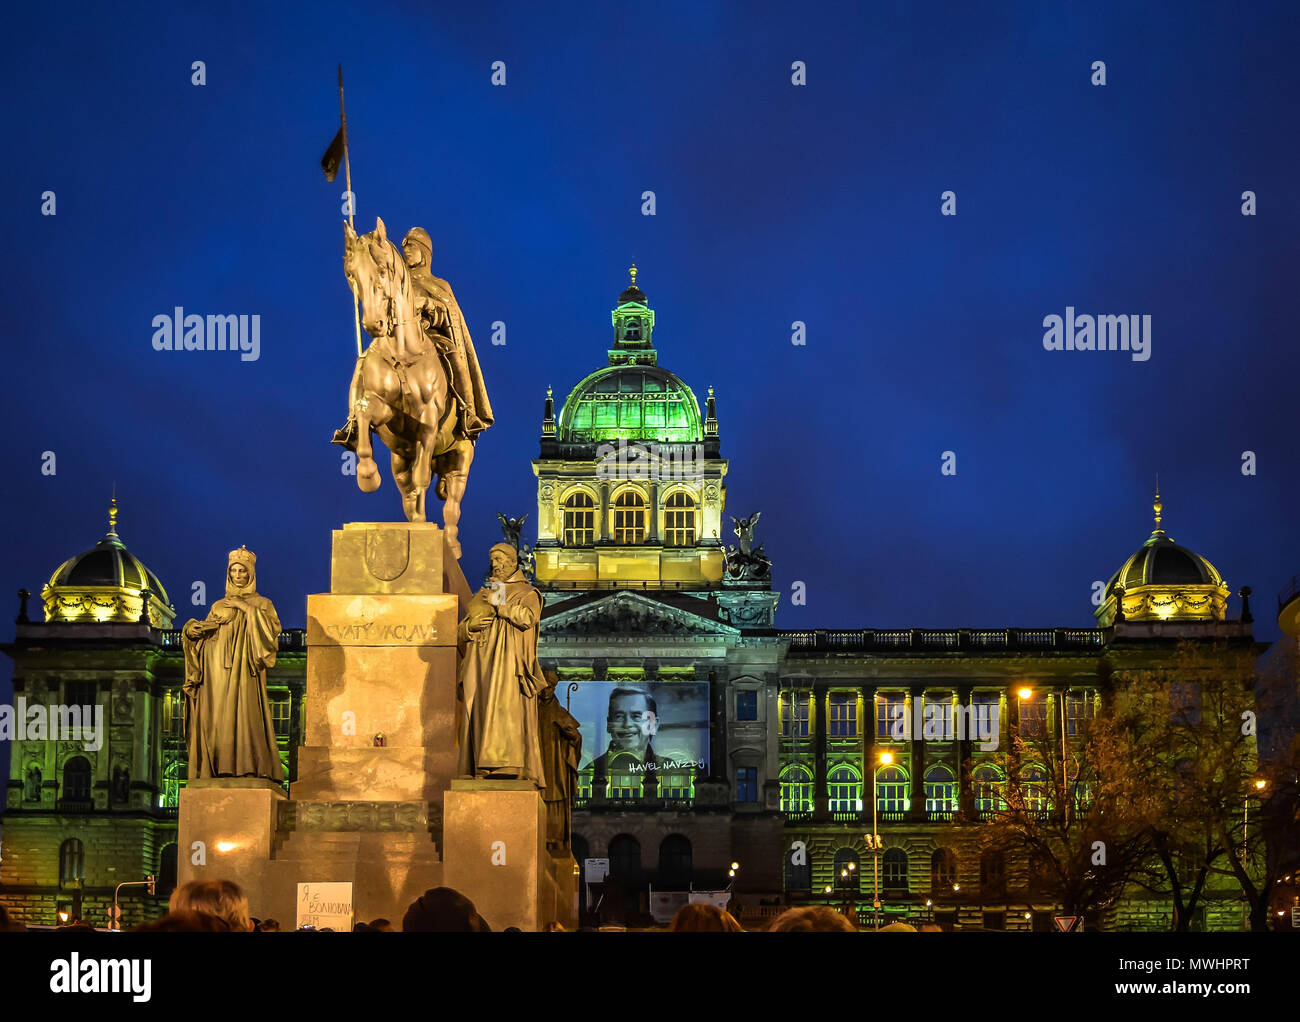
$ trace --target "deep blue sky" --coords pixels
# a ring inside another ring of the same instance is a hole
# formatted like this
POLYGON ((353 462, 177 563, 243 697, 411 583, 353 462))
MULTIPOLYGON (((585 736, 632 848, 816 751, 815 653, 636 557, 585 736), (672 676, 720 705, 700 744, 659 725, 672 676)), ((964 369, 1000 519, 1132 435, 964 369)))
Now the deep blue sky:
POLYGON ((498 421, 480 442, 465 507, 466 575, 480 578, 501 510, 536 517, 533 473, 545 385, 562 394, 605 359, 611 308, 634 258, 656 315, 659 358, 701 394, 716 386, 731 513, 764 512, 759 534, 774 562, 782 626, 1089 626, 1091 582, 1107 578, 1150 532, 1152 483, 1159 472, 1170 535, 1211 558, 1233 587, 1253 585, 1261 638, 1276 638, 1273 595, 1300 566, 1295 407, 1300 388, 1294 305, 1300 201, 1296 123, 1300 21, 1292 3, 1234 4, 712 4, 220 4, 201 14, 170 3, 15 9, 8 14, 0 72, 4 100, 5 404, 10 422, 0 599, 39 588, 57 564, 103 535, 108 494, 116 481, 123 540, 163 578, 184 621, 193 579, 219 585, 228 548, 244 543, 259 553, 259 583, 289 626, 304 625, 306 594, 328 588, 330 530, 347 521, 401 516, 385 457, 381 492, 361 495, 327 440, 342 420, 353 357, 351 303, 341 269, 340 181, 326 185, 317 163, 337 127, 336 63, 344 62, 359 225, 427 226, 474 334, 498 421), (153 351, 151 318, 178 305, 191 312, 261 314, 262 358, 153 351), (1154 356, 1044 352, 1042 319, 1070 305, 1082 312, 1151 314, 1154 356), (789 606, 792 581, 808 583, 807 607, 789 606), (1239 214, 1244 189, 1258 193, 1259 216, 1239 214), (957 192, 958 216, 939 215, 943 190, 957 192), (507 87, 490 85, 492 61, 507 61, 507 87), (808 323, 807 346, 790 345, 791 321, 808 323), (794 59, 807 62, 808 87, 790 85, 794 59), (1241 475, 1241 451, 1257 452, 1258 476, 1241 475), (657 192, 657 216, 640 215, 642 190, 657 192), (942 451, 957 452, 958 475, 940 475, 942 451), (191 61, 206 61, 207 86, 191 86, 191 61), (493 320, 507 323, 507 345, 488 343, 493 320), (58 475, 41 475, 41 452, 57 453, 58 475), (1088 82, 1096 59, 1107 62, 1107 86, 1088 82), (57 193, 57 216, 40 215, 43 191, 57 193))

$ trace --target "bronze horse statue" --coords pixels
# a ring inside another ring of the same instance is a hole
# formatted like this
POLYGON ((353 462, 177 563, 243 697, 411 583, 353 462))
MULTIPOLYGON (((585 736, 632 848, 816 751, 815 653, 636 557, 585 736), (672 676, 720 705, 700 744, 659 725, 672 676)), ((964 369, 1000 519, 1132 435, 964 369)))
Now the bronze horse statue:
POLYGON ((349 432, 344 446, 355 447, 357 484, 363 492, 374 492, 382 483, 372 447, 372 429, 389 449, 392 475, 401 492, 405 517, 412 522, 426 522, 426 493, 436 474, 435 494, 443 501, 443 525, 452 552, 459 559, 458 525, 461 505, 474 452, 474 442, 457 433, 458 406, 442 356, 425 333, 404 258, 388 236, 383 221, 378 218, 375 231, 361 236, 346 224, 344 264, 348 283, 360 302, 361 324, 373 340, 356 364, 348 402, 356 426, 355 434, 349 432))

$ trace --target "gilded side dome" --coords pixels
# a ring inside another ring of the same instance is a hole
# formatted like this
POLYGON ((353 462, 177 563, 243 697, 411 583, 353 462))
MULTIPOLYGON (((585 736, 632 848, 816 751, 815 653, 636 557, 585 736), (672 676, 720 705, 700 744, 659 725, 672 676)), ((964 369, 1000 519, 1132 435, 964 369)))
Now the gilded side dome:
POLYGON ((1129 557, 1109 581, 1102 604, 1094 613, 1101 627, 1109 627, 1117 618, 1117 605, 1122 597, 1122 621, 1146 621, 1225 620, 1229 588, 1219 572, 1208 559, 1173 541, 1161 527, 1163 506, 1157 492, 1154 503, 1155 529, 1143 545, 1129 557))
POLYGON ((140 622, 143 608, 143 595, 147 590, 149 602, 148 621, 154 628, 171 628, 175 613, 161 580, 141 561, 125 547, 116 531, 118 508, 114 497, 109 507, 109 531, 95 546, 67 560, 56 569, 42 590, 45 620, 51 622, 103 623, 108 622, 140 622))

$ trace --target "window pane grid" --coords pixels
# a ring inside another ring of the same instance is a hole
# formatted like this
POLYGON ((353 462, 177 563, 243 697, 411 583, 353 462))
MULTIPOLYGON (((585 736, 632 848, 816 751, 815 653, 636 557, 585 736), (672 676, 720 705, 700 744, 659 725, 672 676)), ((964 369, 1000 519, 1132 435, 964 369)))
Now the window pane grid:
POLYGON ((636 491, 626 491, 617 497, 614 507, 614 541, 621 544, 639 544, 644 542, 646 534, 646 511, 644 498, 636 491))
POLYGON ((594 502, 591 496, 583 491, 572 495, 565 501, 563 515, 563 534, 562 541, 565 546, 583 546, 593 544, 595 539, 594 520, 594 502))
POLYGON ((670 546, 693 546, 696 542, 696 529, 697 521, 695 500, 688 494, 680 491, 670 495, 665 506, 665 543, 670 546))

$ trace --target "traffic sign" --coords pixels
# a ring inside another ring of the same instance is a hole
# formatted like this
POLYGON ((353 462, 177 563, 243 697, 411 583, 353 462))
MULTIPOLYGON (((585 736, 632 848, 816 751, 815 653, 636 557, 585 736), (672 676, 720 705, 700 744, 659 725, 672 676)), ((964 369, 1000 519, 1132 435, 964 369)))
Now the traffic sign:
POLYGON ((1078 932, 1082 930, 1082 916, 1054 916, 1053 919, 1057 929, 1061 932, 1078 932))

